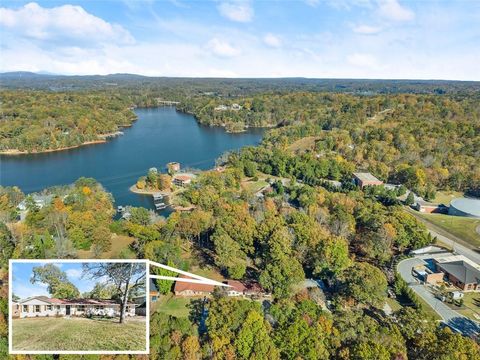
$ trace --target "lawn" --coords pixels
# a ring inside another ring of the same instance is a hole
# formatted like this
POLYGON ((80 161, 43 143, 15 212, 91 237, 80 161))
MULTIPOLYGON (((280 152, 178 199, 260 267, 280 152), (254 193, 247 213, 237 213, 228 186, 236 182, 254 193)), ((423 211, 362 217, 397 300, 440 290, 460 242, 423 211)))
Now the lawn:
POLYGON ((246 190, 254 193, 258 191, 264 187, 268 185, 268 184, 265 180, 261 179, 260 180, 254 181, 250 181, 250 180, 242 182, 242 187, 246 190))
POLYGON ((189 316, 190 310, 188 306, 190 303, 190 298, 177 297, 171 294, 165 296, 161 296, 159 300, 152 305, 154 311, 164 313, 176 317, 181 318, 185 318, 189 316))
POLYGON ((119 324, 117 319, 59 318, 34 318, 14 319, 12 323, 13 350, 42 351, 146 351, 146 323, 144 318, 129 319, 125 324, 119 324))
POLYGON ((454 304, 446 303, 449 307, 461 314, 473 320, 478 321, 480 320, 480 293, 465 293, 463 300, 464 300, 464 306, 459 307, 454 304))
POLYGON ((426 214, 418 213, 419 216, 427 221, 449 233, 461 239, 470 244, 475 246, 480 247, 480 234, 476 233, 476 229, 480 224, 480 219, 469 218, 465 217, 440 214, 426 214))
MULTIPOLYGON (((100 258, 109 259, 122 258, 126 257, 135 259, 135 254, 129 250, 129 246, 135 239, 132 237, 121 235, 113 234, 112 239, 112 243, 111 250, 107 252, 101 254, 100 258), (123 256, 120 256, 123 250, 123 256)), ((95 257, 93 251, 89 250, 78 250, 77 254, 79 258, 84 259, 90 259, 95 257)))
POLYGON ((448 206, 452 200, 456 198, 463 197, 464 194, 460 192, 452 191, 438 191, 436 194, 435 199, 432 201, 435 203, 443 204, 448 206))

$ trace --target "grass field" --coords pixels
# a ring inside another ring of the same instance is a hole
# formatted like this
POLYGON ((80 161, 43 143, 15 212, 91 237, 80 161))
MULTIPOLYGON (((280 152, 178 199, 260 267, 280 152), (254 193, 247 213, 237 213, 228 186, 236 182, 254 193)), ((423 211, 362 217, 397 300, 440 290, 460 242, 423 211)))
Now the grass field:
POLYGON ((170 295, 163 296, 152 306, 155 311, 167 314, 175 317, 184 318, 189 316, 190 310, 188 306, 190 303, 190 298, 175 297, 173 294, 168 294, 170 295))
POLYGON ((117 319, 59 318, 27 318, 23 319, 14 319, 12 323, 13 350, 58 351, 126 351, 146 351, 146 323, 144 319, 129 319, 125 324, 119 324, 117 319))
POLYGON ((268 184, 265 180, 261 179, 257 181, 242 181, 242 187, 246 190, 254 193, 258 191, 264 187, 268 185, 268 184))
MULTIPOLYGON (((113 234, 112 239, 112 246, 110 251, 101 254, 100 258, 108 258, 112 259, 117 258, 121 258, 120 253, 128 255, 131 253, 131 256, 127 256, 127 258, 135 258, 135 254, 129 251, 129 246, 135 239, 131 237, 120 235, 113 234)), ((78 250, 78 257, 82 259, 89 259, 94 258, 93 251, 89 250, 78 250)))
POLYGON ((426 214, 418 213, 419 216, 428 221, 447 232, 462 239, 463 240, 475 246, 480 247, 480 234, 476 233, 476 229, 480 224, 480 219, 469 218, 465 217, 457 216, 453 216, 441 214, 426 214))
POLYGON ((463 197, 464 194, 460 192, 452 191, 438 191, 434 200, 432 201, 435 203, 443 204, 448 206, 452 200, 456 198, 463 197))

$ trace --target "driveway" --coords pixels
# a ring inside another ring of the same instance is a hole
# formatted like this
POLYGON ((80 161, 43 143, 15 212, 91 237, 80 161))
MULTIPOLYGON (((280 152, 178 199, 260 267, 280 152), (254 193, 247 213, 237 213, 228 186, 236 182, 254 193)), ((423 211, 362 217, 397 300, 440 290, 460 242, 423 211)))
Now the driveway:
POLYGON ((406 282, 411 289, 434 309, 439 314, 442 319, 443 323, 466 336, 476 335, 480 334, 480 324, 467 318, 453 310, 432 294, 425 285, 421 284, 412 274, 412 267, 418 265, 427 264, 424 260, 440 255, 435 255, 429 254, 403 260, 397 265, 397 271, 406 282))

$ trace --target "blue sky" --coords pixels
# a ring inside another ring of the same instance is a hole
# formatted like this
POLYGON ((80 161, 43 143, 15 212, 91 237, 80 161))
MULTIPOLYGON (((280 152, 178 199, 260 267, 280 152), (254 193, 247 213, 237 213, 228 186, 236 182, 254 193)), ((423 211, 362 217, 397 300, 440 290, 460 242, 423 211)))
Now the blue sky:
MULTIPOLYGON (((46 263, 33 263, 29 262, 27 263, 13 263, 12 271, 13 293, 23 299, 32 296, 38 296, 42 295, 46 296, 50 296, 47 291, 47 284, 39 283, 32 284, 30 280, 33 274, 32 269, 37 266, 44 266, 46 263)), ((56 262, 55 265, 61 268, 62 271, 66 272, 69 280, 79 289, 80 293, 91 291, 95 284, 96 280, 82 279, 82 263, 76 263, 56 262)))
POLYGON ((190 1, 179 0, 151 1, 128 0, 120 1, 3 1, 0 6, 0 71, 43 71, 65 74, 103 74, 124 72, 158 76, 241 77, 291 77, 295 76, 329 78, 399 78, 480 80, 480 1, 429 0, 417 1, 395 0, 344 0, 250 1, 246 0, 190 1))

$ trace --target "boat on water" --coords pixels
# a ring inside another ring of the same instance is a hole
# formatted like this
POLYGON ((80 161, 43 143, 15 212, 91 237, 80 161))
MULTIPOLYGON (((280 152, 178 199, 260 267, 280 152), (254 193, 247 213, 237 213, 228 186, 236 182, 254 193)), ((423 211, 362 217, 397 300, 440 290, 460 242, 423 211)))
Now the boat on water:
POLYGON ((154 205, 156 209, 156 210, 160 210, 165 209, 168 205, 163 202, 157 202, 159 203, 154 203, 154 205))
POLYGON ((122 213, 124 211, 124 207, 122 206, 118 206, 117 208, 117 212, 120 213, 122 213))

